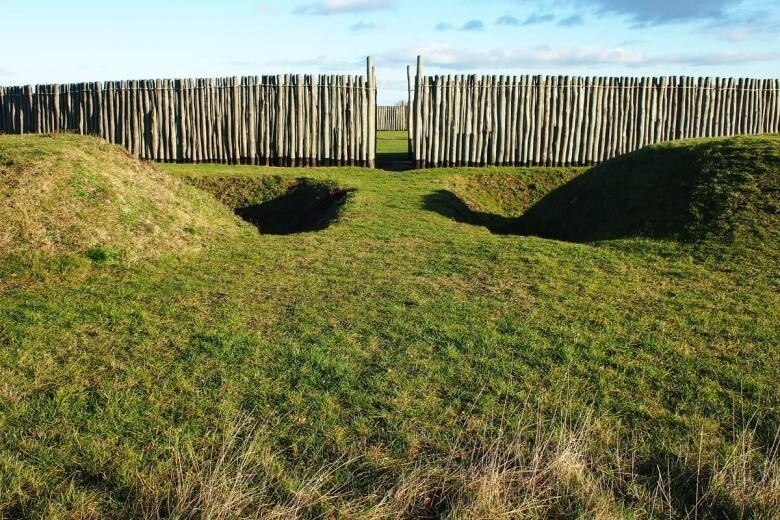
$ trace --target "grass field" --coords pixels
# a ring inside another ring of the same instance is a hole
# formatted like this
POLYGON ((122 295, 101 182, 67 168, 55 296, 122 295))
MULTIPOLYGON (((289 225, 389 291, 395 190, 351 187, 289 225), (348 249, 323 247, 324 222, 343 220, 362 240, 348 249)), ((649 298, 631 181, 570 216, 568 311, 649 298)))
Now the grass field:
POLYGON ((406 131, 385 131, 377 133, 377 154, 402 154, 408 152, 407 133, 406 131))
POLYGON ((390 170, 405 170, 411 168, 413 162, 409 156, 408 132, 404 131, 383 131, 377 133, 377 167, 381 169, 390 170))
MULTIPOLYGON (((108 518, 359 517, 435 518, 554 517, 566 518, 774 517, 780 502, 779 424, 780 304, 778 290, 780 136, 660 145, 592 169, 498 168, 388 172, 354 168, 286 169, 212 165, 157 165, 163 176, 96 139, 0 135, 0 517, 108 518), (265 234, 233 216, 233 208, 258 217, 260 231, 268 215, 284 215, 284 221, 265 234)), ((397 154, 407 145, 402 135, 378 140, 397 154)))

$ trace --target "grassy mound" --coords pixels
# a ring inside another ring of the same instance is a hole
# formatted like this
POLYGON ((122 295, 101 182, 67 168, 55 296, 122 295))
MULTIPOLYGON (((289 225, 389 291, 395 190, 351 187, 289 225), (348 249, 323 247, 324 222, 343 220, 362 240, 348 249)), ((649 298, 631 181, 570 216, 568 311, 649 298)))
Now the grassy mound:
POLYGON ((34 255, 78 255, 101 261, 113 257, 134 258, 151 257, 200 245, 216 236, 235 235, 240 229, 239 223, 228 211, 205 194, 131 157, 120 148, 91 137, 34 135, 30 136, 0 136, 0 251, 10 256, 23 257, 34 255))
POLYGON ((760 248, 780 244, 778 233, 780 213, 780 136, 750 136, 724 139, 686 141, 656 145, 604 163, 550 193, 528 211, 518 223, 518 232, 569 241, 582 242, 638 237, 760 248))
POLYGON ((750 257, 763 263, 777 264, 780 245, 780 136, 746 136, 724 139, 694 140, 656 145, 604 163, 586 171, 579 169, 527 169, 511 172, 492 171, 472 172, 448 177, 444 189, 427 195, 424 202, 425 208, 460 222, 487 227, 492 233, 535 236, 578 243, 625 239, 659 239, 693 247, 696 251, 721 257, 750 257))

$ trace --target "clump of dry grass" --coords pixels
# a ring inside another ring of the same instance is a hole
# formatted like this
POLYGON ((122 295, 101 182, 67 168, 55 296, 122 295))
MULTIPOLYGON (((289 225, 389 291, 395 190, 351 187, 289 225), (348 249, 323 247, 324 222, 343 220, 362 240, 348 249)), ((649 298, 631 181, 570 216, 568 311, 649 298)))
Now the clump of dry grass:
POLYGON ((0 136, 0 249, 5 253, 20 255, 84 254, 101 260, 115 255, 130 259, 151 257, 200 245, 213 238, 234 235, 239 232, 240 224, 230 211, 218 204, 210 197, 132 157, 121 148, 89 136, 61 135, 27 135, 23 136, 0 136))
POLYGON ((625 473, 625 461, 609 452, 594 452, 593 439, 596 423, 589 415, 573 421, 567 421, 560 427, 552 427, 550 422, 539 419, 535 424, 512 428, 488 446, 456 447, 446 456, 416 462, 403 471, 371 516, 396 518, 419 517, 474 518, 528 518, 561 517, 619 518, 625 508, 620 502, 615 491, 630 474, 625 473))
POLYGON ((725 459, 719 461, 696 453, 695 490, 680 488, 689 484, 671 469, 689 466, 694 454, 684 452, 673 455, 674 460, 667 464, 656 461, 653 475, 641 474, 636 445, 621 446, 613 441, 605 443, 599 422, 589 414, 572 421, 563 421, 563 426, 555 426, 559 421, 539 421, 534 425, 513 429, 507 438, 499 439, 485 449, 473 448, 466 451, 455 448, 447 456, 414 463, 404 471, 370 516, 380 518, 434 517, 439 518, 699 518, 775 518, 780 508, 780 445, 777 434, 770 446, 759 446, 755 429, 746 428, 741 431, 725 459), (522 433, 529 429, 535 432, 531 441, 522 433))
POLYGON ((142 486, 143 502, 139 508, 140 516, 149 519, 194 519, 225 520, 238 518, 255 519, 287 519, 319 517, 322 510, 339 498, 338 488, 331 484, 334 472, 345 464, 341 461, 315 469, 295 479, 285 472, 279 453, 270 449, 265 428, 240 415, 225 432, 209 435, 204 443, 212 447, 202 452, 196 450, 192 444, 184 444, 174 452, 174 464, 171 476, 172 487, 166 490, 147 484, 142 486))
POLYGON ((528 518, 711 518, 715 517, 770 518, 780 509, 780 463, 777 437, 770 447, 758 447, 754 430, 746 429, 738 437, 727 457, 719 462, 704 459, 701 453, 681 453, 669 464, 657 463, 650 474, 639 472, 636 446, 604 443, 604 430, 599 421, 589 414, 572 419, 560 417, 506 429, 488 446, 461 441, 444 454, 422 454, 400 467, 388 468, 386 480, 377 484, 372 494, 349 493, 350 486, 365 476, 360 461, 338 462, 294 478, 269 446, 264 429, 245 419, 230 427, 213 450, 198 452, 188 445, 177 451, 172 489, 161 495, 160 490, 146 489, 146 496, 154 496, 143 510, 143 516, 150 519, 169 518, 362 518, 367 519, 446 518, 459 519, 528 518), (669 468, 691 465, 697 476, 692 485, 669 468), (695 490, 680 487, 694 485, 695 490))
POLYGON ((724 461, 701 469, 702 464, 699 460, 699 476, 702 472, 708 473, 693 511, 698 512, 724 511, 733 517, 776 518, 780 517, 780 429, 776 432, 773 440, 769 446, 762 448, 758 442, 755 428, 747 428, 738 433, 731 449, 724 461))

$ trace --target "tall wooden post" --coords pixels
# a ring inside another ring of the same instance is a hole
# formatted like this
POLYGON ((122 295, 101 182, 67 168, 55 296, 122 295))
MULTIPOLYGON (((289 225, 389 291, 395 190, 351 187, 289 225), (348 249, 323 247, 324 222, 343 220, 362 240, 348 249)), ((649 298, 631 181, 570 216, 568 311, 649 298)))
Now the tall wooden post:
POLYGON ((412 154, 412 141, 414 138, 414 133, 412 119, 412 69, 411 65, 406 65, 406 112, 407 110, 406 119, 406 133, 407 147, 410 157, 412 154))
POLYGON ((367 57, 367 95, 365 98, 368 102, 368 168, 375 168, 376 148, 376 136, 377 106, 376 101, 377 99, 376 76, 372 57, 367 57))
POLYGON ((415 164, 417 168, 422 167, 422 160, 423 158, 421 149, 422 141, 422 99, 423 95, 422 88, 423 83, 422 79, 423 73, 423 57, 418 55, 417 62, 417 66, 415 82, 415 93, 413 114, 414 138, 414 152, 415 164))

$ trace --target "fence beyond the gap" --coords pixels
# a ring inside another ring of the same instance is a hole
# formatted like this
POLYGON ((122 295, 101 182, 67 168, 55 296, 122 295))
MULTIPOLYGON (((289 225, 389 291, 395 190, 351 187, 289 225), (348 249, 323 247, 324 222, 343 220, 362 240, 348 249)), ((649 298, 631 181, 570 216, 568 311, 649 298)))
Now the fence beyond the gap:
POLYGON ((367 64, 367 76, 301 75, 254 76, 237 78, 122 81, 0 88, 0 131, 17 134, 67 132, 96 135, 123 146, 141 159, 169 162, 208 162, 276 165, 280 166, 359 165, 374 167, 376 152, 376 77, 371 57, 367 64))
POLYGON ((776 132, 780 130, 779 79, 665 77, 655 78, 540 76, 422 76, 422 59, 418 58, 417 77, 414 83, 409 138, 417 167, 476 165, 591 165, 654 143, 676 139, 776 132))
POLYGON ((403 131, 408 129, 409 107, 405 104, 394 106, 379 106, 377 110, 377 131, 403 131))

